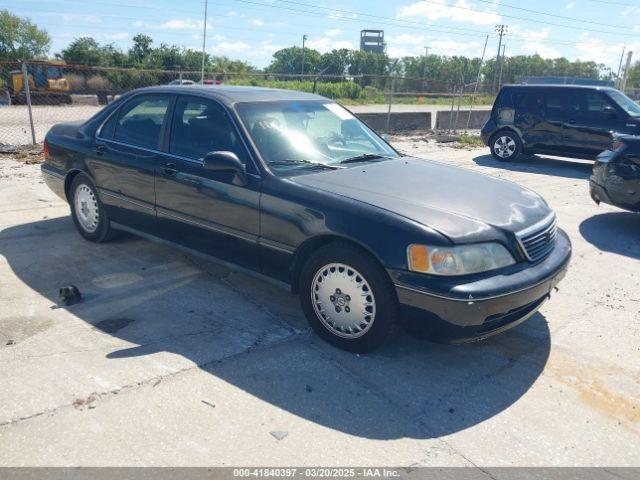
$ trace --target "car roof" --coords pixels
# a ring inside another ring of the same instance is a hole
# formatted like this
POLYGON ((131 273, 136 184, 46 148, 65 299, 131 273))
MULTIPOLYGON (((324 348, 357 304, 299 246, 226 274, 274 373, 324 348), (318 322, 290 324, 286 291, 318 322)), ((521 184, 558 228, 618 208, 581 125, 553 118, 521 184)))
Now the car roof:
POLYGON ((215 85, 196 85, 169 85, 153 87, 147 87, 135 90, 136 93, 148 92, 161 93, 186 94, 194 94, 208 96, 215 98, 228 105, 243 102, 289 101, 302 101, 307 100, 324 101, 328 101, 327 98, 317 95, 299 91, 259 87, 215 85))
POLYGON ((615 88, 607 86, 591 85, 569 84, 507 84, 501 88, 526 89, 538 89, 542 88, 565 89, 586 89, 590 90, 611 91, 618 91, 615 88))

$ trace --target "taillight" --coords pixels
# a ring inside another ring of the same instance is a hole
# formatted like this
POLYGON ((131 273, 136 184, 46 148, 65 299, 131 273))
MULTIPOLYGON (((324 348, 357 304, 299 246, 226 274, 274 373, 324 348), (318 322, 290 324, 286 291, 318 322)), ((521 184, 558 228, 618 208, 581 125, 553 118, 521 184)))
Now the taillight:
POLYGON ((43 150, 45 161, 49 161, 51 158, 49 147, 47 140, 45 139, 43 143, 43 150))

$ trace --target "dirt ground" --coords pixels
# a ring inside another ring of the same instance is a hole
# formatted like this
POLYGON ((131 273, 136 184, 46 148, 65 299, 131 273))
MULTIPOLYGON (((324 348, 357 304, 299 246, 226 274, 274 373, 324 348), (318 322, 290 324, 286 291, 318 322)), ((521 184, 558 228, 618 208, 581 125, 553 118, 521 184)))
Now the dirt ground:
POLYGON ((456 148, 419 137, 394 137, 393 144, 406 153, 463 167, 520 183, 542 194, 558 215, 558 224, 570 235, 575 253, 568 273, 556 293, 537 314, 517 328, 485 341, 461 346, 440 345, 414 339, 399 331, 383 349, 370 355, 354 355, 339 351, 318 340, 308 329, 295 296, 271 284, 129 235, 106 245, 88 244, 74 230, 67 205, 46 189, 37 165, 8 154, 0 158, 0 466, 73 465, 231 466, 236 465, 539 466, 640 466, 640 216, 592 203, 587 190, 591 163, 536 157, 506 164, 494 161, 485 148, 456 148), (68 307, 58 305, 58 287, 77 284, 84 296, 84 302, 68 307))

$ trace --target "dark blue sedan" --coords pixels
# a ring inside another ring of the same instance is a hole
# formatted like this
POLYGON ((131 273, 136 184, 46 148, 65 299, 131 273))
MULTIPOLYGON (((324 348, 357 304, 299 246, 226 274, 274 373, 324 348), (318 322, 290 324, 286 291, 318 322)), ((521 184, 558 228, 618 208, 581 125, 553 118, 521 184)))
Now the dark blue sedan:
POLYGON ((302 307, 311 326, 321 337, 341 348, 362 353, 381 346, 399 320, 435 338, 456 342, 482 338, 515 326, 536 312, 566 271, 571 253, 570 240, 557 226, 555 214, 538 194, 512 183, 462 169, 401 155, 345 108, 323 97, 299 92, 243 87, 168 86, 136 90, 123 96, 83 123, 55 125, 46 136, 43 172, 47 185, 68 202, 78 232, 89 241, 106 242, 119 230, 158 240, 282 282, 300 294, 302 307))

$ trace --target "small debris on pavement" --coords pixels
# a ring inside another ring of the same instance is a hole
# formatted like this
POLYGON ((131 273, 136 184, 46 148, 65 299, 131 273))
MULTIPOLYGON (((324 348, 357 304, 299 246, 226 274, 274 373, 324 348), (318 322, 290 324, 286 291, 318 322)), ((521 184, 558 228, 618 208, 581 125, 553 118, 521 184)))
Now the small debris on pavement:
POLYGON ((6 345, 14 345, 15 343, 15 341, 11 339, 10 339, 6 341, 6 345))
POLYGON ((201 400, 202 403, 206 405, 212 407, 210 408, 215 408, 215 404, 212 403, 205 400, 201 400))
POLYGON ((69 285, 59 289, 59 297, 66 306, 72 305, 81 301, 82 300, 82 296, 78 288, 74 285, 69 285))
POLYGON ((288 436, 288 432, 284 431, 271 431, 270 434, 275 438, 280 441, 281 440, 288 436))
POLYGON ((313 392, 313 388, 312 386, 307 384, 305 387, 306 392, 310 393, 313 392))

